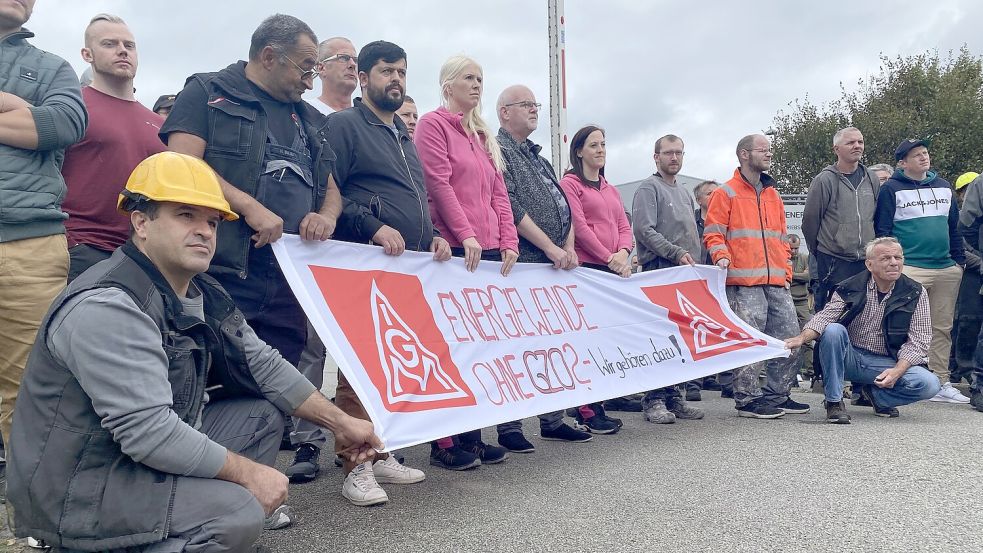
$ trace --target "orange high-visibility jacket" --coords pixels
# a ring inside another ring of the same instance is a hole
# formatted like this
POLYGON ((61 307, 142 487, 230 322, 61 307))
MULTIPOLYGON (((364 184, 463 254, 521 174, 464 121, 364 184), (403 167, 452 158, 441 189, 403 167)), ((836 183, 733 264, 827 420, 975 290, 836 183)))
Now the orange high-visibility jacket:
POLYGON ((726 284, 744 286, 768 285, 783 286, 791 282, 790 248, 787 242, 787 229, 784 204, 776 189, 774 179, 765 174, 761 175, 762 189, 760 195, 737 169, 734 176, 711 194, 705 221, 704 242, 714 264, 721 259, 730 259, 726 284))

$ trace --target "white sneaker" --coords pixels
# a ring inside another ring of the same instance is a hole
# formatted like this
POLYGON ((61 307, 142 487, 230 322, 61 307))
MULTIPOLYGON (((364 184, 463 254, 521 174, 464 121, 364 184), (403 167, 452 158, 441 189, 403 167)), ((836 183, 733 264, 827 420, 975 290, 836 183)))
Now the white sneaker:
POLYGON ((264 521, 264 530, 277 530, 291 525, 293 521, 292 511, 288 505, 284 504, 276 508, 264 521))
POLYGON ((402 484, 412 484, 425 480, 425 475, 423 471, 405 466, 399 463, 392 454, 388 458, 375 462, 372 468, 374 474, 377 482, 381 483, 402 484))
POLYGON ((929 399, 929 401, 963 404, 967 404, 971 401, 957 389, 947 382, 948 383, 943 384, 940 390, 936 395, 929 399))
POLYGON ((388 502, 388 495, 379 485, 374 475, 372 466, 366 462, 356 466, 346 477, 342 489, 342 495, 353 504, 359 506, 368 506, 388 502))

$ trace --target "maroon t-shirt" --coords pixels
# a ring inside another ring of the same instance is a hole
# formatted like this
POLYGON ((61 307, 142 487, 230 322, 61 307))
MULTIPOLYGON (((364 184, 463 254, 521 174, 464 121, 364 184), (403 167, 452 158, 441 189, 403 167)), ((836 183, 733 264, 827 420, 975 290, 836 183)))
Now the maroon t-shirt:
POLYGON ((81 92, 89 115, 89 124, 83 139, 67 149, 62 172, 67 185, 67 194, 61 208, 70 215, 66 223, 68 245, 85 244, 102 250, 111 251, 122 245, 129 236, 129 219, 117 211, 118 196, 136 165, 147 157, 167 149, 157 136, 164 119, 136 101, 124 100, 102 93, 87 85, 81 92))

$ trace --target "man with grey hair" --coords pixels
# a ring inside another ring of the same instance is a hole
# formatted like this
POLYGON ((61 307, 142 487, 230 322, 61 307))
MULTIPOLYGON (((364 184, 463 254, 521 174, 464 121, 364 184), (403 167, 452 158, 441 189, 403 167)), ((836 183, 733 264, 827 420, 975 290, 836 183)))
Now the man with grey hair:
POLYGON ((61 170, 64 149, 82 138, 88 121, 76 74, 65 60, 30 44, 27 40, 35 35, 23 27, 32 14, 35 0, 0 1, 0 65, 5 69, 0 74, 0 156, 4 175, 0 179, 0 255, 3 269, 0 273, 0 427, 5 443, 9 443, 10 427, 20 381, 43 316, 52 300, 64 288, 68 271, 68 259, 61 201, 66 191, 61 170))
POLYGON ((343 204, 333 177, 335 156, 326 139, 326 117, 301 99, 304 92, 312 88, 314 76, 318 73, 317 38, 308 25, 293 16, 278 14, 265 19, 252 35, 248 62, 241 61, 215 73, 200 73, 189 77, 160 133, 171 150, 202 158, 219 174, 224 194, 235 211, 243 216, 237 221, 223 223, 209 273, 225 287, 261 339, 276 348, 292 365, 297 365, 308 338, 306 318, 283 275, 269 245, 285 232, 295 234, 306 240, 327 240, 333 233, 343 204))
POLYGON ((318 74, 321 84, 321 93, 311 104, 326 115, 352 107, 352 95, 358 85, 357 66, 357 52, 350 39, 342 37, 334 37, 321 42, 318 48, 318 74))
POLYGON ((81 90, 91 121, 82 140, 67 149, 62 170, 67 186, 63 209, 70 216, 66 223, 70 260, 69 282, 94 264, 108 258, 129 237, 129 219, 117 211, 117 198, 135 166, 148 157, 166 149, 157 134, 165 119, 137 101, 134 95, 134 83, 139 61, 136 40, 125 22, 119 16, 103 13, 93 17, 84 32, 84 46, 80 52, 92 71, 92 83, 81 90))
POLYGON ((869 168, 876 176, 880 184, 882 184, 892 176, 894 172, 894 168, 888 164, 883 163, 879 163, 871 166, 869 168))
POLYGON ((873 218, 880 181, 877 176, 860 162, 864 152, 864 137, 856 127, 847 127, 836 132, 833 138, 833 150, 837 159, 814 177, 809 188, 802 220, 802 231, 810 253, 816 258, 818 286, 815 295, 815 310, 821 311, 839 282, 865 270, 864 245, 874 237, 873 218))
POLYGON ((826 307, 815 315, 798 336, 785 340, 786 347, 793 350, 821 336, 817 350, 825 372, 824 387, 827 421, 836 424, 849 424, 851 419, 842 400, 844 378, 862 384, 861 393, 873 408, 875 416, 894 418, 899 416, 898 406, 932 398, 940 389, 939 380, 925 368, 932 333, 928 294, 919 283, 903 274, 904 256, 900 243, 891 236, 873 239, 865 248, 865 271, 840 283, 826 307))
MULTIPOLYGON (((639 263, 644 271, 654 270, 682 265, 695 265, 700 258, 701 252, 700 237, 693 214, 696 210, 696 202, 688 190, 676 181, 676 176, 681 170, 685 152, 683 139, 675 135, 669 134, 656 139, 653 156, 657 172, 639 182, 632 203, 632 226, 638 251, 639 263)), ((679 386, 674 385, 648 391, 643 398, 642 405, 645 420, 659 424, 670 424, 679 419, 697 420, 703 418, 705 412, 687 404, 683 397, 679 386)), ((696 387, 694 399, 700 399, 699 387, 693 382, 686 385, 696 387)))
MULTIPOLYGON (((537 129, 540 105, 531 89, 522 85, 514 85, 505 89, 498 97, 497 109, 500 126, 498 137, 506 167, 503 175, 511 203, 513 216, 520 242, 518 263, 551 263, 555 269, 570 270, 580 265, 574 247, 574 233, 569 205, 551 164, 539 154, 541 147, 530 140, 529 136, 537 129)), ((563 422, 563 410, 540 415, 540 434, 543 439, 570 442, 586 442, 592 439, 591 434, 573 428, 563 422)), ((498 443, 512 452, 531 453, 536 449, 523 435, 521 420, 498 425, 498 443)))

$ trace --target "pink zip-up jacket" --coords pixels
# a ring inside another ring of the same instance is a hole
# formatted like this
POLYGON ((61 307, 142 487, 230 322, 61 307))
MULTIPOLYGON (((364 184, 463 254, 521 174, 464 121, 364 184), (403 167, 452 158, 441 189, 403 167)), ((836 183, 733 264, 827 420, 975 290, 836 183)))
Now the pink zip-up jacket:
POLYGON ((573 173, 567 173, 560 182, 569 202, 574 227, 575 249, 581 263, 591 263, 601 265, 607 265, 609 257, 621 249, 632 250, 634 245, 632 230, 619 192, 601 176, 599 189, 586 185, 573 173))
POLYGON ((443 106, 420 117, 414 136, 414 142, 422 164, 432 220, 440 233, 453 247, 460 247, 465 239, 474 237, 485 251, 510 249, 518 252, 518 238, 507 190, 501 173, 497 171, 484 147, 484 138, 469 137, 461 122, 463 115, 451 113, 443 106))

